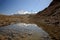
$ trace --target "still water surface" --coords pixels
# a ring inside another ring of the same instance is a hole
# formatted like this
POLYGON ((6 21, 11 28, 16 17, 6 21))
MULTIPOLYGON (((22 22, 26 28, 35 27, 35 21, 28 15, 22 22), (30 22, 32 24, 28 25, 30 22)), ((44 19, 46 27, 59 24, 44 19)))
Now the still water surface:
POLYGON ((0 30, 0 39, 3 40, 51 40, 49 37, 48 33, 43 30, 43 29, 39 27, 35 24, 31 24, 21 23, 16 23, 18 24, 13 24, 5 27, 1 27, 0 30))

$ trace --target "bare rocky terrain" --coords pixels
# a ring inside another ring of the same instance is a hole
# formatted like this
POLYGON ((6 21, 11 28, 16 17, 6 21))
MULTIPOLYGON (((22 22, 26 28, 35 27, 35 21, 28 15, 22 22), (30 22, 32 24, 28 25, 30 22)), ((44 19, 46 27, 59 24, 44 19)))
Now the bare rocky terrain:
POLYGON ((7 16, 9 15, 0 15, 0 28, 2 26, 6 26, 11 24, 20 23, 29 23, 30 21, 30 17, 35 15, 18 15, 20 16, 13 15, 7 16))
POLYGON ((34 15, 25 15, 21 16, 23 15, 17 16, 12 16, 0 15, 0 27, 5 26, 12 24, 19 23, 19 22, 22 23, 32 23, 36 24, 40 27, 41 27, 47 32, 48 32, 52 39, 53 40, 60 40, 60 0, 53 0, 53 1, 47 8, 42 11, 41 11, 34 15))
MULTIPOLYGON (((53 40, 60 40, 60 0, 53 0, 53 1, 49 6, 49 7, 44 10, 40 12, 37 12, 39 13, 32 18, 32 19, 36 21, 33 21, 38 25, 42 27, 43 29, 49 33, 53 40)), ((32 20, 31 19, 31 21, 32 21, 32 20)))

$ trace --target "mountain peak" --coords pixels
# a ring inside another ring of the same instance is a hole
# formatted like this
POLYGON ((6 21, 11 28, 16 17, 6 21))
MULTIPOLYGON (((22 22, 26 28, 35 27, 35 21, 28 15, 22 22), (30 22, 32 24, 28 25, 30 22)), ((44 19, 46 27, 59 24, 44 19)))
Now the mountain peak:
POLYGON ((38 12, 32 12, 21 10, 22 11, 18 11, 14 14, 36 14, 38 12))

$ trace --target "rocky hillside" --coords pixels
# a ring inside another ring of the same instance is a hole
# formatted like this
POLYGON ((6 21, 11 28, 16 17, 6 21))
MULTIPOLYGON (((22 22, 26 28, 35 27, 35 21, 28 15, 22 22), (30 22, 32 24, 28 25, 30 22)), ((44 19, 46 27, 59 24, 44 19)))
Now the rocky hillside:
MULTIPOLYGON (((60 40, 60 0, 53 0, 53 1, 49 6, 49 7, 44 10, 40 12, 37 12, 39 13, 32 18, 34 20, 34 24, 35 23, 40 26, 46 31, 49 33, 53 40, 60 40)), ((32 19, 31 21, 33 22, 32 19)))
POLYGON ((9 25, 17 23, 31 23, 30 20, 31 15, 33 18, 34 14, 30 15, 31 14, 21 15, 1 15, 0 13, 0 27, 9 25))
POLYGON ((53 2, 48 6, 50 7, 48 7, 42 11, 37 13, 36 15, 25 15, 21 16, 23 15, 17 16, 10 16, 0 15, 0 27, 3 26, 4 26, 16 23, 21 22, 19 23, 23 22, 28 23, 32 23, 36 24, 41 27, 47 32, 48 32, 53 40, 60 40, 60 0, 53 0, 53 2))

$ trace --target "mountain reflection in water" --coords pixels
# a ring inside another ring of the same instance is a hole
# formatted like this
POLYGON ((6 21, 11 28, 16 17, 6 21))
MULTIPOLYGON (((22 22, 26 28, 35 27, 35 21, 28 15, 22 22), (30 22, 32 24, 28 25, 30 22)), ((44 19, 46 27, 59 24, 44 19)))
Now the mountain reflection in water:
POLYGON ((13 24, 5 27, 1 27, 0 30, 0 39, 3 40, 51 40, 49 37, 48 33, 46 33, 43 29, 39 27, 35 24, 29 24, 23 23, 19 23, 17 24, 13 24))

